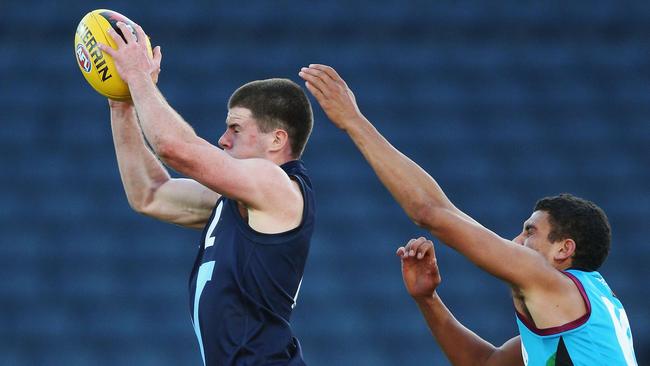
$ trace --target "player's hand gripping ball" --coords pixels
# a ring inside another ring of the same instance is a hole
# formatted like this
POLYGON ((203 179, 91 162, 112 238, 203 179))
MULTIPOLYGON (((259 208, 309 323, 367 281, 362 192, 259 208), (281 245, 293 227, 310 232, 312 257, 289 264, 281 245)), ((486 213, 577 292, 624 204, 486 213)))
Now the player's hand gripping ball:
MULTIPOLYGON (((132 21, 117 12, 104 9, 99 9, 92 11, 84 16, 77 28, 74 41, 75 52, 78 65, 87 82, 100 94, 111 99, 120 100, 127 100, 131 98, 128 86, 119 76, 111 56, 101 51, 97 45, 98 41, 105 44, 117 49, 115 41, 107 33, 110 26, 126 41, 122 32, 115 23, 122 22, 126 24, 133 34, 137 36, 132 21)), ((149 55, 153 57, 150 40, 146 38, 146 44, 149 55)))

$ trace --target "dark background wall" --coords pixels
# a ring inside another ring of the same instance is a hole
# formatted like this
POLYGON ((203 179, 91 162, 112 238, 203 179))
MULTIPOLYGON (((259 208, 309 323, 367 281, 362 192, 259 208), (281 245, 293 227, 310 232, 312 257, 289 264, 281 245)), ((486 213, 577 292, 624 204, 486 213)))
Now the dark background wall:
MULTIPOLYGON (((206 138, 215 142, 223 130, 227 98, 240 84, 259 78, 288 77, 298 82, 298 68, 315 61, 335 66, 355 91, 360 107, 388 139, 437 178, 452 200, 462 209, 504 237, 515 237, 539 197, 567 191, 594 200, 608 212, 613 228, 613 251, 601 271, 627 308, 640 366, 650 362, 649 272, 650 246, 650 111, 649 64, 650 4, 646 1, 533 2, 511 1, 218 1, 111 1, 100 4, 77 1, 0 1, 0 111, 0 365, 199 365, 200 355, 189 318, 187 280, 199 234, 133 214, 124 197, 114 157, 106 102, 85 83, 74 60, 73 41, 75 27, 86 12, 101 7, 119 11, 142 25, 164 54, 160 88, 174 107, 206 138)), ((402 285, 395 249, 410 238, 425 234, 408 221, 345 135, 333 127, 315 105, 316 125, 304 158, 314 178, 318 196, 318 223, 293 323, 310 365, 393 365, 448 364, 402 285)), ((497 346, 517 333, 508 288, 444 246, 437 245, 443 281, 440 294, 461 321, 497 346)))

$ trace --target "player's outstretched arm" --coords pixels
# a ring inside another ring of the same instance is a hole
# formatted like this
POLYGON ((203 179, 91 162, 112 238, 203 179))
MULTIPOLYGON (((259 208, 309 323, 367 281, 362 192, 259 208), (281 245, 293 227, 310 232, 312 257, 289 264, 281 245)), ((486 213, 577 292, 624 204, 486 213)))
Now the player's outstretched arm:
MULTIPOLYGON (((142 130, 155 153, 166 165, 179 172, 194 179, 203 185, 220 194, 243 203, 253 213, 266 213, 275 211, 279 221, 285 224, 286 217, 294 217, 302 212, 302 197, 300 191, 279 166, 265 159, 234 159, 220 149, 196 135, 194 131, 168 103, 156 87, 149 74, 156 68, 155 60, 148 56, 145 43, 138 43, 137 39, 146 39, 146 35, 139 25, 134 25, 137 35, 125 41, 112 29, 108 30, 109 35, 116 41, 117 50, 103 44, 99 44, 100 49, 113 57, 118 73, 128 85, 136 108, 142 130)), ((124 34, 131 34, 124 23, 117 22, 117 26, 121 28, 124 34)))
POLYGON ((306 87, 315 97, 331 121, 338 127, 348 133, 363 155, 373 168, 380 179, 393 195, 412 220, 420 225, 424 225, 426 216, 431 208, 442 208, 450 210, 469 221, 473 221, 470 217, 464 214, 453 205, 436 182, 420 167, 392 146, 375 128, 359 110, 353 92, 333 68, 323 65, 313 64, 308 67, 303 67, 298 75, 306 81, 306 87), (408 178, 409 184, 405 184, 404 178, 408 178))
POLYGON ((523 365, 519 337, 513 338, 500 347, 495 347, 459 323, 439 297, 436 291, 441 282, 441 278, 438 267, 433 243, 423 237, 410 240, 405 246, 398 249, 396 254, 401 260, 403 279, 408 292, 416 302, 432 334, 452 364, 458 366, 471 365, 518 366, 523 365))
POLYGON ((332 67, 312 63, 309 67, 302 68, 299 74, 306 82, 307 89, 312 93, 332 122, 337 126, 347 132, 380 179, 412 220, 418 225, 425 228, 446 244, 457 250, 483 269, 523 290, 527 290, 529 286, 544 286, 562 276, 555 271, 542 257, 532 250, 504 239, 487 229, 454 206, 434 179, 415 163, 391 145, 364 116, 358 108, 354 95, 345 82, 332 67))
POLYGON ((206 224, 215 203, 218 199, 219 195, 195 181, 188 179, 172 179, 164 167, 147 146, 137 122, 135 108, 131 102, 109 101, 113 138, 120 174, 128 201, 131 207, 139 213, 178 225, 200 229, 206 224))

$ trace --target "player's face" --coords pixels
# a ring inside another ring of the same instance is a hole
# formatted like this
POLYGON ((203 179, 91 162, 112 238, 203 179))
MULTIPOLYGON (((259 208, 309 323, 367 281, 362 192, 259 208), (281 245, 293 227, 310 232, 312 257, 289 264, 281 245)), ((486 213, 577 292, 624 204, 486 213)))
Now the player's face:
POLYGON ((551 230, 551 226, 548 213, 544 211, 535 211, 528 220, 524 221, 523 230, 513 241, 519 244, 537 251, 550 261, 553 262, 552 248, 554 243, 548 240, 548 236, 551 230))
POLYGON ((218 141, 219 146, 227 153, 233 157, 241 159, 250 158, 264 158, 267 148, 268 134, 262 133, 259 129, 256 120, 253 118, 252 113, 249 109, 240 107, 234 107, 229 110, 226 122, 226 130, 218 141))

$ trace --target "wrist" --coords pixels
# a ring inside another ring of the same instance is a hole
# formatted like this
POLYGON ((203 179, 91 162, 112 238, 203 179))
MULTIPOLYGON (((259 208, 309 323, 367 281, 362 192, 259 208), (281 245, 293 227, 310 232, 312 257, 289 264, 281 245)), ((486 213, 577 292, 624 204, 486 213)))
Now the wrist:
POLYGON ((108 99, 109 106, 111 114, 124 114, 131 113, 135 108, 132 101, 130 100, 121 101, 108 99))
POLYGON ((430 305, 434 303, 435 301, 439 299, 438 295, 436 291, 435 291, 431 294, 427 295, 411 296, 418 305, 430 305))
POLYGON ((370 127, 372 128, 372 124, 361 114, 345 120, 345 122, 339 126, 342 130, 351 135, 357 133, 364 131, 370 127))
POLYGON ((151 76, 149 73, 139 70, 134 70, 124 75, 123 80, 131 87, 132 84, 137 84, 143 82, 152 81, 151 76))
POLYGON ((133 72, 129 77, 128 81, 128 85, 131 97, 134 102, 142 98, 142 96, 147 95, 150 93, 155 92, 156 86, 153 81, 150 75, 146 73, 142 72, 133 72))
POLYGON ((134 107, 133 102, 131 99, 121 100, 112 99, 108 98, 107 100, 110 108, 112 109, 110 110, 128 110, 133 108, 134 107))
POLYGON ((120 121, 132 115, 135 115, 135 107, 132 100, 127 100, 123 101, 113 100, 109 99, 108 101, 110 110, 111 118, 111 123, 116 121, 120 121))

